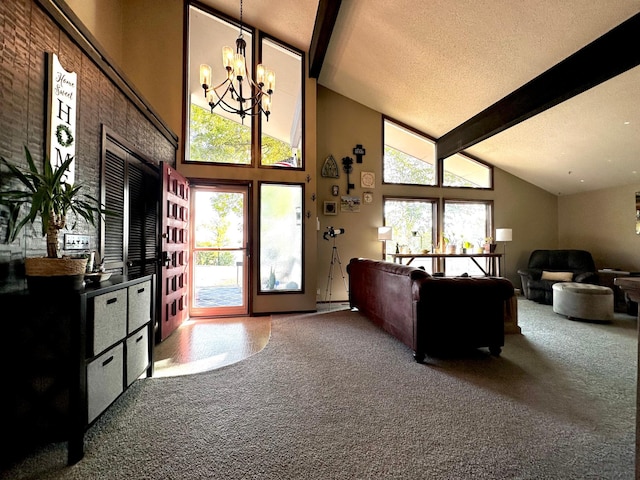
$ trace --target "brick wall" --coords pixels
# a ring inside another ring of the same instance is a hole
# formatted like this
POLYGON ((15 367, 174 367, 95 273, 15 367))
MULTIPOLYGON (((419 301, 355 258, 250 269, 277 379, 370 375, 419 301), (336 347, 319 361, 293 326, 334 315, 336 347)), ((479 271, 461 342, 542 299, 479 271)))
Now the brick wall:
MULTIPOLYGON (((124 139, 144 155, 156 163, 163 161, 175 166, 176 148, 136 106, 54 21, 34 0, 0 1, 0 155, 13 162, 25 165, 24 146, 28 146, 37 164, 42 164, 45 146, 46 76, 47 52, 56 53, 63 67, 78 74, 77 118, 76 181, 87 186, 87 192, 98 197, 102 130, 103 125, 124 139)), ((39 226, 25 229, 18 240, 8 245, 4 240, 4 228, 2 215, 7 213, 0 208, 0 291, 9 289, 22 279, 21 264, 25 256, 45 255, 46 251, 44 239, 40 235, 39 226)), ((74 233, 89 233, 92 240, 91 250, 97 248, 98 230, 80 222, 74 233)))

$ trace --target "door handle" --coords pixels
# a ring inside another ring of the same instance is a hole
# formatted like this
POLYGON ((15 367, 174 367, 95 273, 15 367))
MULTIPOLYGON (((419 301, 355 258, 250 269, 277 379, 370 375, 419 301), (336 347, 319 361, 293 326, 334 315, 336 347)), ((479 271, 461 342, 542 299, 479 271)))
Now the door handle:
POLYGON ((161 258, 161 262, 164 267, 169 267, 171 262, 171 259, 169 255, 169 252, 163 250, 161 258))

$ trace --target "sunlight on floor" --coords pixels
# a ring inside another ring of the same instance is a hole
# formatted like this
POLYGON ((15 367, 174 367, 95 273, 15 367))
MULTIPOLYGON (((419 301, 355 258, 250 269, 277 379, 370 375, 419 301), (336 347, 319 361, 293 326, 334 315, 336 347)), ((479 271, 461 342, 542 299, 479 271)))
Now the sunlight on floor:
POLYGON ((163 342, 155 347, 154 357, 154 377, 164 377, 190 374, 208 371, 238 362, 262 350, 269 341, 271 330, 271 316, 249 317, 206 319, 193 319, 186 322, 163 342))

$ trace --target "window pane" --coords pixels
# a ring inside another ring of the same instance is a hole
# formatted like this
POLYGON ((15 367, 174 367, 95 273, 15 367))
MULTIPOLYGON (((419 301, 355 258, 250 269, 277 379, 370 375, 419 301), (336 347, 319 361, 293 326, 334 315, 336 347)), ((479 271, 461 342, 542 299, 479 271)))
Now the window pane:
POLYGON ((383 178, 384 183, 393 183, 427 185, 435 185, 437 181, 435 162, 435 146, 434 142, 387 120, 384 120, 384 145, 383 178))
POLYGON ((262 63, 266 69, 274 71, 276 75, 276 82, 272 100, 272 108, 268 121, 262 116, 261 157, 261 164, 265 165, 285 167, 302 167, 302 75, 302 55, 281 46, 266 37, 262 42, 262 63))
POLYGON ((491 167, 471 159, 461 154, 456 154, 443 160, 443 171, 444 173, 443 186, 458 187, 483 188, 492 188, 492 182, 491 167))
MULTIPOLYGON (((456 253, 461 253, 466 244, 467 248, 476 249, 482 246, 491 229, 490 221, 491 217, 491 207, 489 203, 481 202, 467 202, 445 201, 444 212, 444 226, 443 239, 448 245, 456 247, 456 253)), ((472 275, 482 275, 482 272, 473 261, 467 258, 446 259, 446 275, 458 275, 465 273, 472 275)))
MULTIPOLYGON (((435 222, 433 215, 433 201, 427 200, 400 200, 386 199, 384 203, 384 225, 393 228, 392 241, 385 241, 387 258, 396 251, 396 245, 401 252, 415 252, 419 253, 425 250, 432 251, 433 245, 433 226, 435 222)), ((427 260, 424 265, 427 271, 431 271, 431 261, 427 260)), ((421 259, 417 259, 414 263, 419 264, 421 259)))
MULTIPOLYGON (((238 114, 225 111, 222 105, 216 106, 212 112, 201 83, 200 74, 200 65, 205 64, 211 67, 211 77, 207 82, 212 86, 222 85, 216 92, 235 109, 240 103, 231 99, 230 93, 223 95, 229 83, 223 83, 227 78, 227 73, 222 60, 222 48, 229 45, 236 52, 235 41, 239 33, 238 27, 224 20, 209 14, 191 5, 189 12, 189 44, 188 93, 189 103, 186 160, 191 161, 251 165, 251 117, 245 117, 244 122, 238 114)), ((250 73, 252 62, 252 33, 245 29, 242 36, 246 42, 246 66, 250 73)), ((247 96, 247 80, 244 84, 244 96, 247 96)), ((212 92, 213 100, 217 101, 218 97, 212 92)))
POLYGON ((260 292, 289 291, 302 291, 302 207, 303 189, 302 185, 262 184, 260 190, 260 292))

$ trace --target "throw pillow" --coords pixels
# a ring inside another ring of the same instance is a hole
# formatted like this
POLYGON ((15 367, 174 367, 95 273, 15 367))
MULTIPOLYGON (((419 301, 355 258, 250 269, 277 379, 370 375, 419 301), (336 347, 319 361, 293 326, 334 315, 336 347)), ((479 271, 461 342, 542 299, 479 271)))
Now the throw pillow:
POLYGON ((570 282, 573 278, 573 272, 557 272, 543 271, 541 278, 542 280, 563 281, 570 282))

